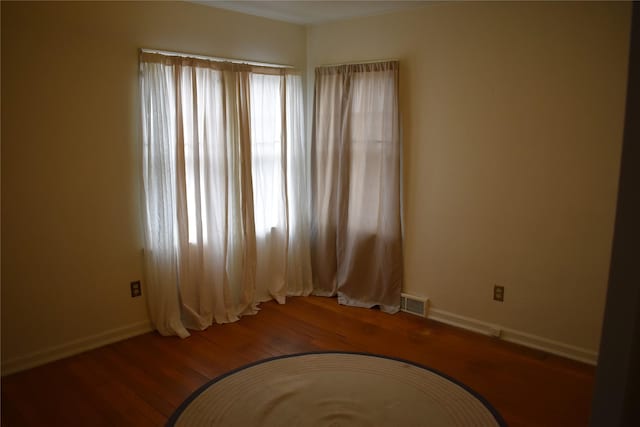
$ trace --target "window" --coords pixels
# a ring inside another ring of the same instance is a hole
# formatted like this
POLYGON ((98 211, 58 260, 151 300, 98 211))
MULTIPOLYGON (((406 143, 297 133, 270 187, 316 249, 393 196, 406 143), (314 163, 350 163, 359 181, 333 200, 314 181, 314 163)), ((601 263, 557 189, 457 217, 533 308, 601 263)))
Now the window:
POLYGON ((283 123, 283 116, 281 95, 282 87, 282 80, 280 76, 257 74, 253 74, 250 79, 251 105, 251 149, 255 228, 257 237, 264 236, 270 233, 273 228, 283 228, 285 217, 284 159, 282 151, 283 123))
MULTIPOLYGON (((217 70, 187 67, 183 71, 178 89, 183 120, 183 135, 186 194, 189 243, 206 243, 211 220, 217 223, 214 229, 221 227, 223 218, 215 214, 215 209, 209 209, 206 205, 208 199, 207 188, 224 189, 224 172, 228 166, 224 158, 225 133, 222 72, 217 70)), ((283 117, 281 93, 283 80, 280 75, 260 74, 249 75, 251 148, 251 167, 255 230, 257 238, 268 235, 273 229, 284 227, 285 219, 285 185, 283 163, 283 117)), ((211 203, 222 205, 225 201, 220 196, 226 192, 222 191, 212 197, 211 203)), ((225 148, 232 151, 234 146, 225 148)))
POLYGON ((348 219, 348 227, 363 234, 375 234, 379 232, 379 223, 384 210, 380 208, 386 194, 385 183, 396 181, 391 170, 395 165, 393 145, 395 128, 386 119, 389 114, 389 105, 393 105, 395 90, 393 75, 389 72, 373 71, 366 73, 355 73, 351 79, 350 126, 350 138, 351 160, 349 178, 349 212, 359 212, 359 215, 350 215, 348 219), (360 209, 366 205, 368 209, 360 209))
POLYGON ((142 129, 142 181, 145 251, 150 317, 155 327, 163 334, 188 335, 187 328, 202 329, 212 324, 235 321, 242 315, 256 313, 256 303, 273 297, 282 303, 288 293, 303 295, 311 292, 311 274, 309 252, 309 206, 308 175, 303 126, 301 76, 292 70, 143 51, 140 55, 142 129))
POLYGON ((400 223, 400 143, 397 87, 399 63, 395 61, 318 67, 315 71, 314 131, 312 145, 313 197, 313 222, 312 261, 315 291, 322 294, 337 294, 340 303, 368 307, 379 305, 383 311, 396 312, 399 308, 402 273, 402 239, 400 223))

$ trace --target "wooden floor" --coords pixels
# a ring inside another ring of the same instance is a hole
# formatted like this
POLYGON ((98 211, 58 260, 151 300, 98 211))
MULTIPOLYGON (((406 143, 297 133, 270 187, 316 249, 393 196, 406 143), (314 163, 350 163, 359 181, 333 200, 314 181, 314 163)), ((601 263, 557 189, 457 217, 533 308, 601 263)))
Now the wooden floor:
POLYGON ((339 306, 334 298, 290 298, 285 306, 265 302, 259 315, 245 317, 235 324, 217 325, 183 340, 150 333, 3 378, 1 415, 3 426, 85 425, 90 426, 161 426, 187 396, 207 381, 229 370, 263 358, 300 352, 325 350, 362 351, 407 359, 439 370, 466 384, 484 396, 503 416, 510 426, 587 426, 595 371, 592 367, 402 313, 391 315, 372 310, 339 306))

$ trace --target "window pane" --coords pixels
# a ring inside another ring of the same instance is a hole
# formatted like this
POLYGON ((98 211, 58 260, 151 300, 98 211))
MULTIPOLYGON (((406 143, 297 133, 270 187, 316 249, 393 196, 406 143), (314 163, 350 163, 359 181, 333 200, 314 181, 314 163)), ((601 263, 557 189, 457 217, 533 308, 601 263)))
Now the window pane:
POLYGON ((268 234, 272 227, 283 227, 285 215, 284 202, 284 187, 282 155, 282 115, 281 92, 281 76, 252 74, 250 82, 251 104, 252 167, 252 171, 254 202, 254 212, 256 232, 258 236, 268 234))

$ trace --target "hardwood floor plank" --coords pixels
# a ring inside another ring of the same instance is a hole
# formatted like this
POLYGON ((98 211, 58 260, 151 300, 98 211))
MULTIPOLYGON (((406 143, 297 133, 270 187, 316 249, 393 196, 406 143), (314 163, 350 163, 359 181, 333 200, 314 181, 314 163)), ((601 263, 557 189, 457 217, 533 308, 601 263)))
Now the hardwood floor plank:
POLYGON ((347 351, 366 352, 407 359, 437 370, 462 382, 487 398, 511 426, 582 426, 588 423, 595 368, 555 356, 403 313, 391 315, 374 310, 340 306, 335 299, 315 297, 289 299, 285 305, 270 302, 262 304, 262 310, 255 316, 246 316, 236 323, 213 326, 204 331, 192 331, 192 336, 185 340, 149 333, 43 366, 2 378, 2 426, 101 425, 151 426, 163 425, 179 404, 201 385, 228 371, 263 358, 310 351, 347 351))

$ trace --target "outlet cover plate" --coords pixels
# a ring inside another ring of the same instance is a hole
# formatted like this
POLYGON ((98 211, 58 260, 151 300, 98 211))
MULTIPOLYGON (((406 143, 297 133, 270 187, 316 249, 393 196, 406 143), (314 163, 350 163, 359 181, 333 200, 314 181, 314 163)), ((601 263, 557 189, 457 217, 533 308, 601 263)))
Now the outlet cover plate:
POLYGON ((141 283, 139 280, 130 283, 131 297, 133 298, 141 296, 142 292, 141 289, 141 283))

